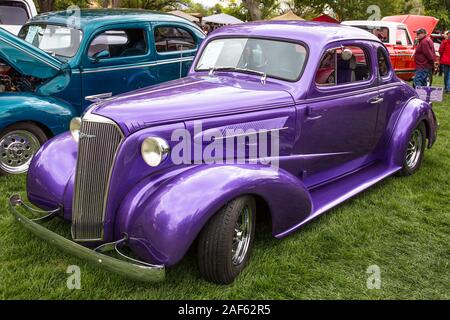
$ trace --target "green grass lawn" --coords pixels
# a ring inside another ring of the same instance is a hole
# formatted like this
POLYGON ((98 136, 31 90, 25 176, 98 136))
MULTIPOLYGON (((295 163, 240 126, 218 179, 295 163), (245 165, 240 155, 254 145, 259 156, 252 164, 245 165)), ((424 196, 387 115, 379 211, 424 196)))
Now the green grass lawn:
MULTIPOLYGON (((65 254, 36 238, 14 221, 7 208, 7 198, 10 194, 19 192, 24 195, 25 177, 0 177, 0 298, 5 299, 356 299, 450 299, 450 98, 447 94, 445 103, 435 104, 434 108, 440 125, 438 140, 433 149, 427 150, 422 168, 415 176, 404 178, 392 177, 328 212, 298 232, 282 240, 272 238, 268 224, 260 225, 250 264, 232 286, 218 286, 204 281, 197 272, 195 250, 189 253, 179 265, 168 270, 165 283, 147 284, 137 283, 99 269, 83 261, 65 254), (81 290, 69 290, 66 286, 67 277, 66 270, 69 265, 78 265, 81 269, 81 290), (372 265, 378 265, 381 270, 381 289, 368 289, 366 285, 368 275, 365 270, 372 265)), ((53 221, 48 224, 52 229, 68 235, 68 225, 60 221, 53 221)))

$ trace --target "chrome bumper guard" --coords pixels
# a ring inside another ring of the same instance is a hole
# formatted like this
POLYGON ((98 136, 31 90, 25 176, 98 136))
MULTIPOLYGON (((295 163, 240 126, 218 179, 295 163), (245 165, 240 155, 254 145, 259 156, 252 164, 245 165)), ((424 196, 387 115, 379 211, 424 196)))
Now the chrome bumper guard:
POLYGON ((61 212, 61 208, 50 211, 36 210, 24 203, 20 195, 12 195, 9 200, 9 205, 12 213, 17 220, 27 229, 40 238, 53 244, 66 252, 75 256, 91 262, 107 270, 132 279, 145 282, 156 282, 164 280, 165 276, 165 268, 161 265, 154 265, 139 261, 125 255, 118 249, 126 243, 127 237, 114 242, 104 244, 94 249, 87 248, 51 231, 40 224, 39 222, 49 221, 61 212), (34 214, 39 213, 44 215, 35 219, 30 219, 19 213, 18 208, 19 206, 34 214), (104 253, 115 250, 121 257, 132 262, 130 262, 115 258, 104 254, 104 253))

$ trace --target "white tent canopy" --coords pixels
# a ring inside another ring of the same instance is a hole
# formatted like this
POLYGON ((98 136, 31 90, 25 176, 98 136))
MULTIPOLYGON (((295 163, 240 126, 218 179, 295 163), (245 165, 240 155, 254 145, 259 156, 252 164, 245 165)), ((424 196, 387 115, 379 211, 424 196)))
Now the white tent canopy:
POLYGON ((175 11, 170 11, 169 13, 186 19, 192 22, 199 22, 199 19, 189 14, 179 10, 173 10, 175 11))
POLYGON ((244 22, 230 15, 222 13, 218 14, 217 14, 209 16, 203 18, 202 21, 206 23, 212 23, 224 25, 237 24, 242 23, 244 22))

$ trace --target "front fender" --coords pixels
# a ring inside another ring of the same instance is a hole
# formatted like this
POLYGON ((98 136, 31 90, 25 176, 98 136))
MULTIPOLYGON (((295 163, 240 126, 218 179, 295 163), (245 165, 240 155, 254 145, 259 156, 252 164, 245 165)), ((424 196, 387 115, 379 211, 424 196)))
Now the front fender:
POLYGON ((41 147, 32 160, 28 171, 27 180, 27 191, 28 199, 34 204, 41 208, 48 210, 54 209, 61 206, 63 209, 64 218, 70 219, 72 207, 73 183, 77 157, 77 144, 73 139, 69 131, 55 137, 41 147))
POLYGON ((271 212, 273 234, 278 234, 287 230, 306 218, 311 212, 311 198, 301 181, 284 170, 258 165, 199 165, 185 170, 168 179, 151 177, 145 179, 130 191, 122 203, 117 216, 115 231, 116 238, 124 233, 128 234, 130 241, 130 247, 140 256, 148 261, 169 265, 175 264, 182 258, 206 223, 217 211, 232 199, 245 194, 257 195, 266 201, 271 212))
POLYGON ((409 139, 411 134, 414 129, 421 121, 425 122, 427 130, 428 147, 432 146, 436 140, 437 134, 437 125, 435 116, 431 106, 427 103, 419 99, 412 99, 406 104, 398 118, 386 149, 387 161, 389 165, 403 167, 403 161, 409 139))
POLYGON ((68 130, 70 119, 77 115, 76 109, 69 104, 61 100, 51 97, 45 96, 41 96, 31 93, 0 93, 0 131, 4 128, 18 122, 31 121, 42 124, 46 127, 55 135, 68 130))

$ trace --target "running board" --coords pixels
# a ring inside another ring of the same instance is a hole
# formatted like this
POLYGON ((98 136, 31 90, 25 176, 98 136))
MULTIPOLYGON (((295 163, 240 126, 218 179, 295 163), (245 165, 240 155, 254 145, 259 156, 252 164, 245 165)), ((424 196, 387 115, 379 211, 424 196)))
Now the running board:
POLYGON ((357 194, 367 189, 382 180, 400 170, 402 167, 390 167, 387 165, 382 163, 378 163, 367 167, 329 183, 316 188, 310 191, 312 202, 312 212, 310 216, 299 224, 282 233, 275 235, 276 238, 282 238, 293 232, 326 211, 351 198, 357 194))

